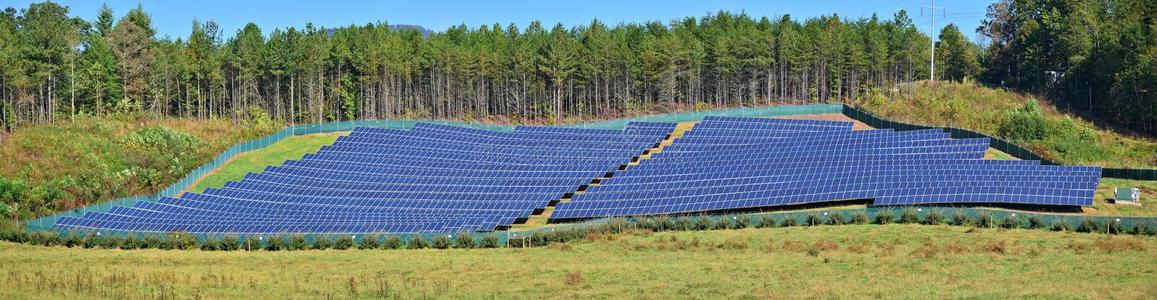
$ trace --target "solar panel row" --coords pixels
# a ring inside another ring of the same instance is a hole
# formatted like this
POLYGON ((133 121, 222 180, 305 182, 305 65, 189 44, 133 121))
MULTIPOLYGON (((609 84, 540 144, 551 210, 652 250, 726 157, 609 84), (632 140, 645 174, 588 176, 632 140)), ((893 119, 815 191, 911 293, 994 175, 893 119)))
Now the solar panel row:
POLYGON ((665 138, 675 123, 632 123, 623 130, 601 130, 519 126, 512 132, 501 132, 419 122, 412 130, 359 128, 316 153, 253 173, 222 187, 153 202, 141 202, 131 207, 117 206, 106 212, 91 212, 79 218, 67 217, 59 220, 55 226, 64 229, 139 232, 182 232, 216 234, 366 233, 391 233, 491 231, 527 217, 582 185, 615 170, 665 138))
POLYGON ((1098 167, 1042 166, 1037 161, 1002 161, 980 160, 988 147, 989 139, 952 139, 941 130, 890 131, 884 130, 852 131, 852 122, 724 117, 707 117, 674 143, 645 161, 591 187, 567 203, 558 203, 551 219, 579 219, 603 217, 691 213, 837 201, 872 199, 872 205, 987 203, 1045 205, 1089 205, 1101 173, 1098 167))

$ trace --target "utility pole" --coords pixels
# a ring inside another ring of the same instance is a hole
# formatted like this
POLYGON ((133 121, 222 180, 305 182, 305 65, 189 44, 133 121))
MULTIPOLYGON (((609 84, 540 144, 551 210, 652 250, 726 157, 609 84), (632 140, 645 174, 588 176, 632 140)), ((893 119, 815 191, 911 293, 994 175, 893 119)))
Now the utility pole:
POLYGON ((931 0, 931 5, 929 6, 922 7, 921 14, 924 12, 924 8, 928 8, 931 19, 931 26, 929 30, 929 36, 931 41, 930 70, 930 81, 935 81, 935 49, 936 33, 935 18, 936 10, 939 9, 946 14, 945 10, 944 8, 935 6, 935 0, 931 0))

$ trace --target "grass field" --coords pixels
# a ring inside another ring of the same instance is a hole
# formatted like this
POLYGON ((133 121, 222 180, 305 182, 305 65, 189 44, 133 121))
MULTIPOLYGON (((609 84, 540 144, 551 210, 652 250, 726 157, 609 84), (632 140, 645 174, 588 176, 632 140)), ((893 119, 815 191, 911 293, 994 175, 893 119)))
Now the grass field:
POLYGON ((338 137, 347 134, 343 133, 331 133, 307 135, 290 137, 265 148, 241 154, 236 157, 225 165, 219 168, 200 180, 190 190, 194 192, 201 192, 208 188, 222 187, 227 182, 242 179, 246 173, 263 171, 266 166, 277 166, 288 160, 300 159, 303 155, 316 152, 323 146, 332 144, 338 137))
POLYGON ((0 242, 0 299, 39 298, 449 298, 655 298, 1030 298, 1151 299, 1157 292, 1157 238, 1151 237, 913 225, 851 225, 691 232, 637 232, 615 235, 591 235, 586 240, 531 249, 417 250, 339 250, 276 252, 222 252, 139 250, 129 251, 49 248, 0 242))

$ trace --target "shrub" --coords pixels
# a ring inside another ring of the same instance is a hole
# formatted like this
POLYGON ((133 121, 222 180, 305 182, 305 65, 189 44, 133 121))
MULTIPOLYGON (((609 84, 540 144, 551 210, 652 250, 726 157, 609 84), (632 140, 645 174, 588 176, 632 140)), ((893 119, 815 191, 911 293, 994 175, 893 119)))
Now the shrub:
POLYGON ((1101 225, 1092 218, 1083 218, 1076 229, 1076 231, 1081 232, 1098 232, 1102 231, 1101 229, 1101 225))
POLYGON ((962 226, 970 224, 972 221, 968 215, 962 211, 957 210, 953 213, 952 220, 952 225, 962 226))
POLYGON ((309 248, 309 245, 304 235, 298 234, 290 236, 289 247, 290 250, 305 250, 309 248))
POLYGON ((1008 112, 1004 122, 998 126, 998 135, 1014 140, 1029 141, 1033 141, 1045 139, 1050 133, 1052 127, 1049 120, 1042 113, 1035 99, 1030 99, 1023 107, 1012 111, 1008 112))
POLYGON ((423 249, 428 247, 428 246, 425 240, 419 235, 413 235, 411 239, 409 241, 407 245, 408 250, 409 249, 423 249))
POLYGON ((474 248, 476 243, 475 244, 475 239, 472 234, 467 232, 463 232, 458 234, 455 238, 455 247, 458 248, 467 249, 474 248))
POLYGON ((120 249, 127 250, 132 250, 137 249, 142 247, 141 245, 142 241, 138 238, 134 236, 130 235, 125 237, 120 245, 120 249))
POLYGON ((751 216, 747 215, 740 215, 742 216, 738 216, 735 220, 734 227, 738 229, 741 229, 746 228, 751 226, 752 220, 751 216))
POLYGON ((995 227, 997 222, 996 218, 993 214, 989 213, 982 213, 978 219, 977 218, 976 226, 982 228, 990 228, 995 227))
POLYGON ((892 222, 894 218, 893 214, 891 210, 882 210, 877 213, 875 217, 875 222, 878 224, 888 224, 892 222))
POLYGON ((677 230, 677 226, 676 221, 672 218, 668 216, 660 216, 656 221, 659 225, 660 230, 663 231, 673 230, 677 230))
POLYGON ((1006 215, 1001 224, 1002 229, 1003 228, 1011 229, 1016 228, 1020 228, 1024 227, 1020 218, 1016 217, 1013 213, 1008 215, 1006 215))
POLYGON ((789 215, 785 217, 781 223, 782 228, 783 227, 788 227, 795 226, 799 225, 794 215, 789 215))
POLYGON ((404 248, 405 244, 403 240, 399 236, 395 235, 390 235, 386 237, 383 243, 383 249, 400 249, 404 248))
POLYGON ((820 225, 824 222, 823 221, 820 217, 820 216, 814 213, 810 213, 805 216, 805 224, 808 226, 815 226, 820 225))
MULTIPOLYGON (((62 238, 62 245, 68 248, 81 247, 85 245, 85 241, 88 237, 86 235, 73 232, 68 234, 62 238)), ((90 246, 86 248, 91 248, 90 246)))
POLYGON ((205 238, 205 240, 200 246, 201 251, 216 251, 221 249, 221 241, 213 237, 210 236, 205 238))
POLYGON ((310 249, 317 250, 324 250, 328 249, 333 248, 335 243, 332 237, 328 236, 315 236, 313 243, 310 249))
POLYGON ((445 235, 438 235, 431 239, 431 247, 437 249, 447 249, 451 247, 451 241, 449 237, 445 235))
POLYGON ((910 224, 919 223, 919 215, 916 209, 910 208, 904 208, 900 214, 899 223, 910 224))
POLYGON ((333 245, 333 249, 342 250, 346 250, 354 247, 354 241, 352 237, 347 235, 342 235, 335 240, 333 245))
POLYGON ((858 211, 853 214, 852 219, 852 223, 861 225, 869 223, 869 219, 867 215, 864 211, 858 211))
POLYGON ((931 210, 925 214, 923 223, 927 225, 938 225, 944 222, 944 213, 939 210, 931 210))
POLYGON ((1051 229, 1054 231, 1068 231, 1072 230, 1072 229, 1069 223, 1063 220, 1059 219, 1056 219, 1052 224, 1051 229))
POLYGON ((689 217, 679 217, 677 221, 676 220, 677 225, 677 227, 676 225, 677 230, 689 231, 695 229, 695 222, 689 217))
POLYGON ((241 241, 239 237, 230 235, 225 237, 221 239, 221 244, 220 249, 226 251, 235 251, 241 249, 241 241))
POLYGON ((357 248, 362 250, 373 249, 380 249, 381 245, 380 241, 381 237, 377 235, 364 235, 358 244, 357 248))
POLYGON ((828 216, 827 224, 832 225, 842 225, 846 223, 847 222, 844 217, 845 216, 841 213, 830 213, 828 216))
POLYGON ((733 225, 732 218, 735 216, 721 216, 717 219, 715 219, 711 227, 712 229, 716 230, 720 230, 731 229, 733 225))
POLYGON ((499 238, 494 234, 488 234, 484 236, 480 244, 480 248, 497 248, 500 246, 499 242, 499 238))
POLYGON ((1104 227, 1106 232, 1112 234, 1118 234, 1123 233, 1122 226, 1121 222, 1116 220, 1107 221, 1104 227))
POLYGON ((758 218, 758 222, 757 227, 762 228, 768 228, 775 227, 777 223, 777 222, 773 216, 769 215, 764 215, 759 217, 758 218))
POLYGON ((1131 233, 1135 235, 1144 235, 1148 234, 1148 228, 1147 223, 1142 221, 1139 221, 1135 223, 1131 233))
POLYGON ((269 251, 277 251, 288 250, 289 246, 289 241, 287 237, 280 235, 276 235, 274 236, 270 236, 266 241, 265 245, 264 250, 269 251))
POLYGON ((99 244, 102 249, 119 249, 124 241, 124 238, 117 236, 105 236, 99 244))
POLYGON ((152 234, 148 234, 143 238, 140 249, 164 249, 167 247, 165 241, 161 239, 157 236, 152 234))
POLYGON ((1034 215, 1029 217, 1027 221, 1027 225, 1029 229, 1041 229, 1046 228, 1046 226, 1045 222, 1041 217, 1034 215))
POLYGON ((708 216, 701 215, 696 218, 695 223, 695 229, 698 230, 704 230, 711 229, 713 225, 714 221, 713 223, 708 216))
POLYGON ((186 250, 198 248, 198 242, 196 238, 192 235, 187 233, 179 232, 175 232, 170 234, 169 234, 165 242, 168 246, 164 249, 186 250))

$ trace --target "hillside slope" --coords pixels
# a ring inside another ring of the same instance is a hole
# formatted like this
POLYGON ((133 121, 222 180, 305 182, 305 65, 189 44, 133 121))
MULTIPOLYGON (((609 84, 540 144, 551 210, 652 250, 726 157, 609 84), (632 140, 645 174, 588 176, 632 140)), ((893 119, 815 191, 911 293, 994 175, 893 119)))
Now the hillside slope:
POLYGON ((1049 103, 1036 100, 1026 95, 964 83, 940 82, 928 82, 924 81, 900 86, 902 96, 891 99, 879 96, 857 101, 855 105, 879 117, 901 122, 934 126, 954 127, 976 131, 1005 139, 1023 146, 1049 159, 1066 164, 1095 165, 1111 167, 1138 168, 1152 168, 1157 166, 1157 139, 1126 135, 1100 128, 1085 120, 1061 113, 1049 103))
POLYGON ((141 118, 107 118, 79 117, 76 121, 18 129, 0 143, 0 214, 12 217, 28 218, 83 206, 114 198, 151 193, 175 182, 219 153, 238 142, 270 134, 280 126, 265 120, 235 124, 228 120, 159 119, 141 118))

